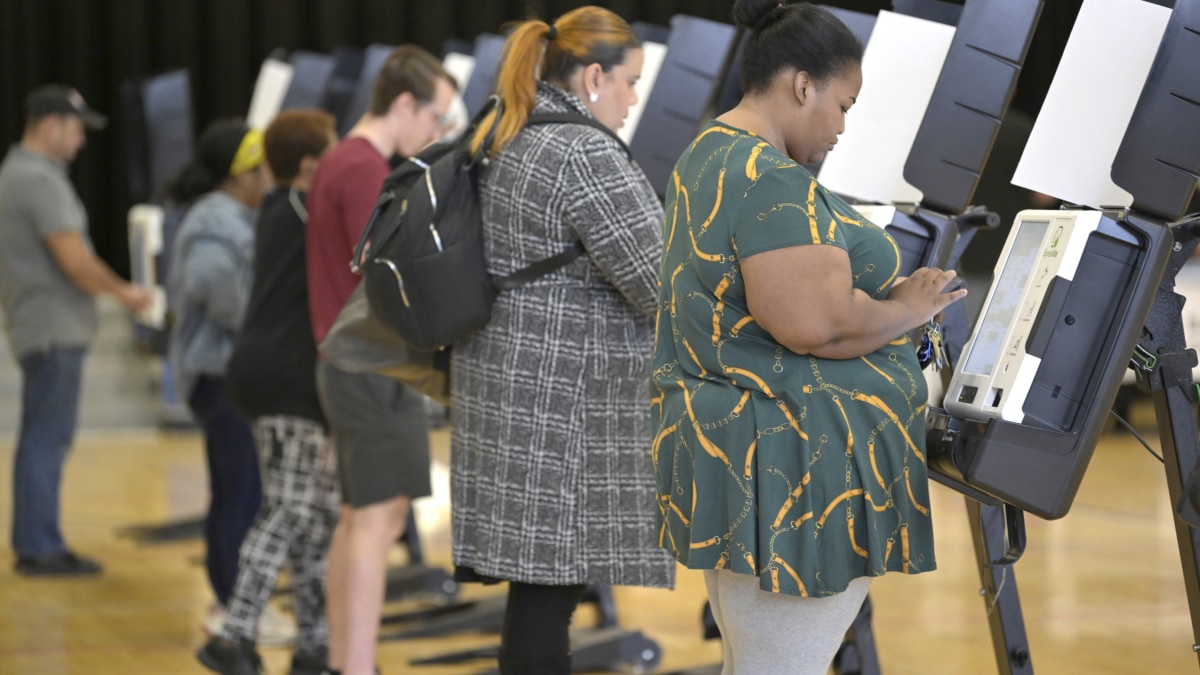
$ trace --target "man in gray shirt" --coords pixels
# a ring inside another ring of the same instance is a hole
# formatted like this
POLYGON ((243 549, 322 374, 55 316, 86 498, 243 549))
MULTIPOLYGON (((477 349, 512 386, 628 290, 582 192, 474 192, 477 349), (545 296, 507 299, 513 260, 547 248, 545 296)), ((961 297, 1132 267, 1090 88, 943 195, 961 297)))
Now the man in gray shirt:
POLYGON ((141 311, 151 300, 147 291, 120 278, 95 254, 88 233, 87 214, 69 178, 67 167, 85 143, 85 129, 103 129, 107 118, 90 109, 77 91, 61 85, 45 85, 34 90, 25 100, 25 126, 20 143, 11 148, 0 167, 0 302, 10 347, 22 370, 22 409, 13 469, 12 546, 17 556, 16 571, 26 575, 74 575, 99 573, 101 565, 68 550, 60 530, 59 493, 63 466, 75 432, 84 354, 98 323, 94 295, 112 294, 128 311, 141 311))

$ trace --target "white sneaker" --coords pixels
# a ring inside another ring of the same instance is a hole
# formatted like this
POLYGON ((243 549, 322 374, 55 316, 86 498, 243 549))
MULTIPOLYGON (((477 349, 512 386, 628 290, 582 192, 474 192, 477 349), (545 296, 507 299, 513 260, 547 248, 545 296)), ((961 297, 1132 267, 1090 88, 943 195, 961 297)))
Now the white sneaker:
POLYGON ((295 622, 291 617, 278 610, 272 604, 268 603, 263 607, 258 626, 257 645, 271 647, 290 646, 294 644, 297 634, 297 630, 295 622))
MULTIPOLYGON (((263 646, 272 647, 290 646, 294 644, 297 633, 295 622, 289 617, 268 603, 260 615, 256 644, 263 646)), ((221 634, 227 614, 226 608, 214 602, 202 623, 202 628, 207 637, 215 637, 221 634)))
POLYGON ((222 605, 218 603, 214 603, 209 609, 201 625, 203 631, 209 638, 218 636, 221 634, 227 614, 226 608, 222 605))

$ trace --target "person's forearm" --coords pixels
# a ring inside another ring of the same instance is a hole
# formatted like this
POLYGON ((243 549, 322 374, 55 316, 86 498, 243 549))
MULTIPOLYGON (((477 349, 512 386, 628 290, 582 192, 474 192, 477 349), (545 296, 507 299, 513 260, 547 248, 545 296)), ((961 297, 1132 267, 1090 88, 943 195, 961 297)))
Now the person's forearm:
POLYGON ((102 294, 117 295, 129 283, 120 277, 101 259, 93 255, 82 260, 77 264, 65 270, 68 277, 74 285, 84 292, 94 295, 102 294))
POLYGON ((822 322, 821 326, 809 326, 784 340, 775 337, 788 349, 797 353, 832 359, 843 359, 856 358, 873 352, 902 337, 911 321, 908 308, 901 303, 893 300, 876 300, 861 291, 854 290, 848 303, 842 305, 822 322))

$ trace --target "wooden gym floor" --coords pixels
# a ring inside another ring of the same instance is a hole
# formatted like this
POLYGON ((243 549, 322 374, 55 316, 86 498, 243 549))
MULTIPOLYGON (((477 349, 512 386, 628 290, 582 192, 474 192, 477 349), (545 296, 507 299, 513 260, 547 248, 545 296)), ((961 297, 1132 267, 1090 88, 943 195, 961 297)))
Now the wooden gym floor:
MULTIPOLYGON (((199 513, 207 501, 200 438, 192 432, 89 432, 83 432, 68 466, 64 489, 64 527, 71 545, 102 560, 108 569, 99 579, 29 580, 12 573, 12 554, 5 545, 0 557, 0 674, 205 673, 192 656, 202 639, 199 626, 210 598, 200 560, 200 540, 144 546, 119 535, 121 527, 179 519, 199 513)), ((1194 673, 1200 669, 1192 647, 1192 632, 1162 467, 1127 433, 1109 433, 1102 439, 1070 514, 1055 522, 1028 517, 1028 553, 1015 567, 1035 671, 1059 675, 1194 673)), ((891 575, 875 582, 872 592, 879 657, 886 675, 995 674, 996 668, 961 495, 935 484, 933 498, 940 570, 914 578, 891 575)), ((662 673, 714 663, 720 659, 720 644, 701 640, 700 613, 705 598, 700 573, 681 570, 675 592, 617 588, 616 599, 621 625, 644 631, 663 647, 662 673)), ((408 660, 495 643, 494 635, 461 635, 381 644, 379 661, 384 673, 466 674, 491 666, 487 661, 440 667, 411 667, 408 660)), ((448 499, 446 484, 447 431, 434 431, 436 495, 419 503, 418 515, 428 562, 449 566, 448 499)), ((11 439, 0 447, 0 517, 7 527, 10 517, 11 439)), ((290 653, 284 649, 262 649, 269 673, 286 673, 290 653)), ((1152 409, 1139 404, 1134 421, 1157 447, 1152 409)), ((497 590, 467 587, 463 597, 486 596, 497 590)), ((575 618, 578 626, 587 626, 594 616, 585 611, 575 618)))

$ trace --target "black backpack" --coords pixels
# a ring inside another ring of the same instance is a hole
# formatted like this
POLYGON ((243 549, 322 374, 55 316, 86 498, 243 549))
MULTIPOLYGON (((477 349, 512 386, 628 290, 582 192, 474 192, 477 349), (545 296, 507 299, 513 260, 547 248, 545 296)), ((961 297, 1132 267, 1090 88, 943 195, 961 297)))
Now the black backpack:
MULTIPOLYGON (((474 129, 487 112, 500 104, 494 96, 459 141, 435 144, 401 163, 385 180, 376 207, 359 240, 351 267, 360 274, 371 312, 414 349, 440 350, 486 325, 491 315, 491 307, 500 291, 514 289, 563 266, 580 256, 584 250, 580 242, 556 255, 535 262, 507 276, 493 279, 488 273, 484 252, 482 219, 478 196, 479 169, 491 144, 490 134, 478 155, 471 155, 468 145, 474 129)), ((612 131, 593 118, 576 113, 532 114, 526 124, 573 123, 597 127, 619 141, 628 155, 628 149, 612 131)))

